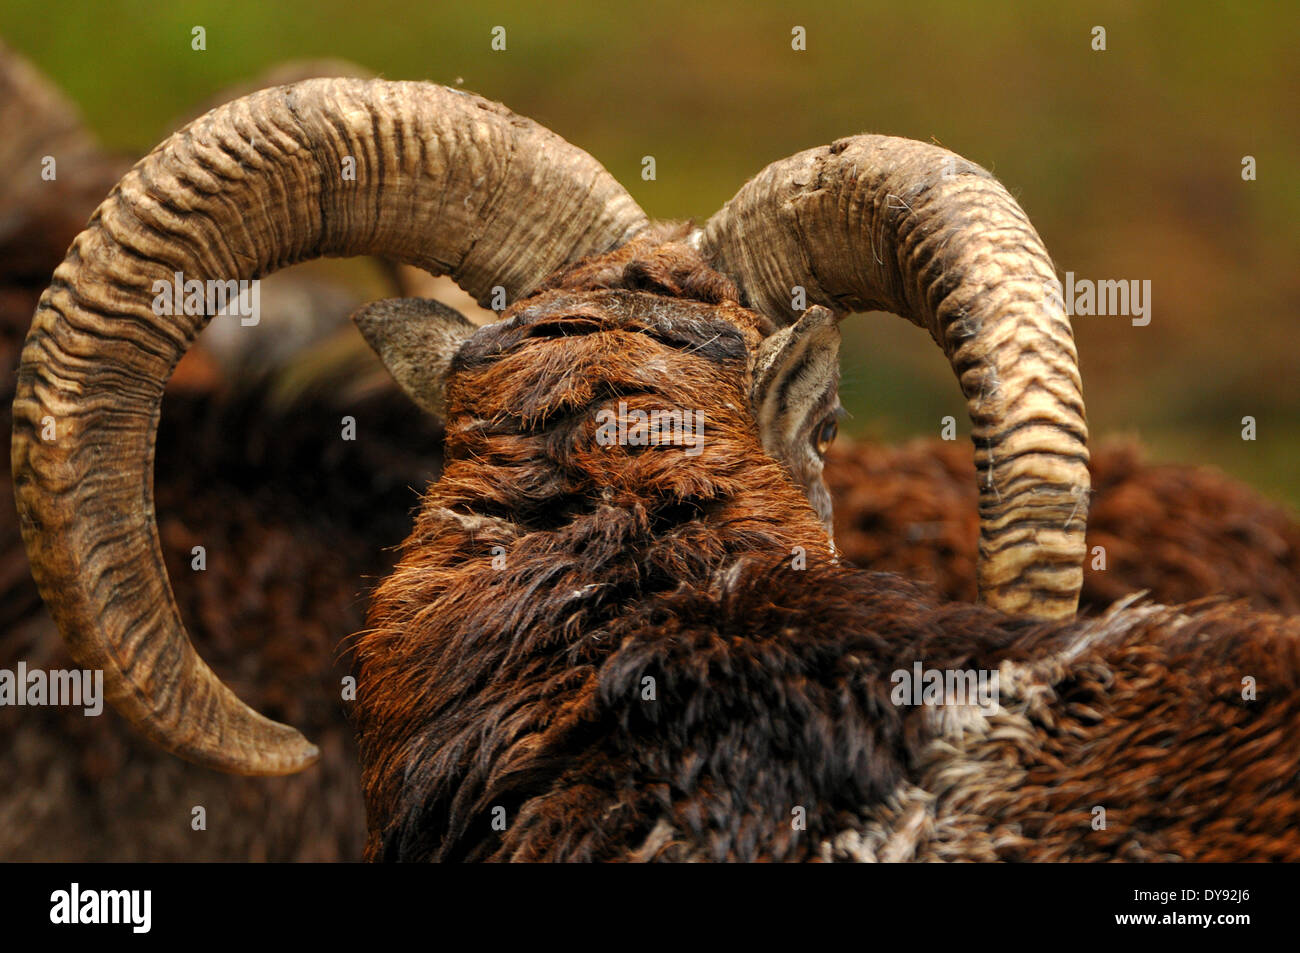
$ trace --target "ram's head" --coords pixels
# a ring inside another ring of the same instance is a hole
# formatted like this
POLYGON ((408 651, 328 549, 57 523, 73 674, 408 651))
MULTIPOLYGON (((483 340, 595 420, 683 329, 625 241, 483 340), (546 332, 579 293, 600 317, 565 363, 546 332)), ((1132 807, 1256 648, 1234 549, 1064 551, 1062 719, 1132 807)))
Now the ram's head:
MULTIPOLYGON (((1022 210, 989 173, 938 147, 865 134, 768 165, 700 229, 652 226, 630 197, 592 158, 541 127, 477 96, 428 84, 350 80, 315 80, 255 93, 209 113, 159 146, 124 178, 73 245, 41 302, 23 354, 14 413, 13 465, 19 510, 35 577, 78 661, 104 670, 110 699, 146 735, 185 758, 225 770, 265 774, 296 771, 315 759, 315 749, 292 728, 269 721, 242 704, 198 657, 185 633, 160 556, 152 499, 154 439, 165 381, 211 314, 155 313, 159 282, 250 279, 319 256, 379 255, 451 276, 485 306, 510 301, 509 321, 543 322, 547 306, 594 322, 635 320, 642 331, 671 338, 694 320, 732 328, 743 350, 751 414, 763 446, 803 486, 822 521, 829 523, 829 499, 821 480, 821 454, 835 427, 839 317, 872 308, 894 312, 929 330, 958 376, 972 419, 981 515, 979 582, 982 601, 1008 612, 1048 617, 1072 614, 1080 587, 1088 485, 1086 430, 1075 348, 1047 253, 1022 210), (629 275, 621 249, 656 247, 657 274, 629 275)), ((407 300, 375 304, 357 322, 406 392, 430 411, 441 412, 445 385, 475 335, 501 333, 504 325, 478 330, 454 312, 428 302, 407 300)))

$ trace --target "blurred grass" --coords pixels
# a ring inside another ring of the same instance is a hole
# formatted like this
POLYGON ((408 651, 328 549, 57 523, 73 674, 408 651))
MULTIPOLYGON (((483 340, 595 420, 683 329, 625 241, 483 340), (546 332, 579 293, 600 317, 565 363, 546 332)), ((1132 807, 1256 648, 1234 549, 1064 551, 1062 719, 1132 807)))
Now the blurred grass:
MULTIPOLYGON (((0 34, 60 83, 109 146, 140 153, 162 137, 171 122, 214 92, 292 58, 342 57, 391 77, 459 83, 536 119, 597 156, 654 217, 706 217, 766 162, 844 135, 870 130, 936 141, 994 170, 1025 206, 1059 265, 1079 277, 1150 279, 1154 312, 1150 327, 1133 328, 1125 318, 1078 318, 1076 327, 1093 435, 1138 434, 1156 458, 1212 464, 1300 505, 1295 469, 1300 425, 1294 334, 1299 294, 1300 18, 1284 3, 1090 4, 1080 8, 1024 2, 989 5, 947 0, 901 4, 753 2, 742 5, 485 2, 473 4, 310 2, 58 2, 22 2, 0 7, 0 34), (1240 440, 1240 418, 1249 413, 1261 422, 1256 443, 1240 440), (807 52, 790 50, 790 30, 796 23, 807 28, 807 52), (1240 180, 1241 157, 1258 160, 1258 182, 1240 180), (656 156, 658 181, 641 181, 640 159, 656 156), (189 48, 193 25, 206 27, 207 51, 189 48), (506 27, 507 51, 490 50, 490 30, 506 27), (1090 49, 1095 24, 1107 30, 1107 51, 1090 49)), ((968 433, 959 394, 941 355, 922 332, 884 315, 847 325, 844 398, 852 415, 847 430, 892 438, 937 433, 941 416, 952 413, 968 433)))

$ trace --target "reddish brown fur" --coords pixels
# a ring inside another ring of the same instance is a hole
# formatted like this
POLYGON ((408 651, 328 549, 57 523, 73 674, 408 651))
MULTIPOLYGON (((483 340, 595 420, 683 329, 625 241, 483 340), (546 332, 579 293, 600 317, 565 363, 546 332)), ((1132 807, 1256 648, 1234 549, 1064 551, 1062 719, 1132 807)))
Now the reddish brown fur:
MULTIPOLYGON (((1080 607, 1097 611, 1136 591, 1148 590, 1154 602, 1176 604, 1215 594, 1246 600, 1258 611, 1300 613, 1300 526, 1287 510, 1210 468, 1144 464, 1139 449, 1126 443, 1097 447, 1092 454, 1092 497, 1080 607), (1105 550, 1105 569, 1098 568, 1095 546, 1105 550)), ((978 526, 971 446, 930 439, 896 447, 844 442, 829 453, 824 477, 834 499, 835 541, 843 556, 857 567, 898 573, 933 584, 943 598, 974 602, 978 526)))
POLYGON ((506 322, 482 331, 461 350, 448 392, 449 418, 444 475, 431 490, 396 571, 377 591, 371 614, 377 628, 358 640, 358 716, 371 827, 404 842, 395 852, 372 837, 370 855, 410 856, 455 849, 456 836, 499 795, 497 776, 549 775, 558 764, 534 732, 561 739, 583 731, 573 690, 590 689, 595 663, 610 646, 592 633, 643 599, 712 573, 744 553, 806 551, 828 555, 825 533, 778 464, 762 455, 748 407, 748 353, 758 338, 751 319, 733 302, 675 305, 671 327, 660 320, 663 299, 643 292, 545 292, 512 310, 506 322), (692 459, 676 448, 600 447, 595 442, 595 411, 621 398, 641 409, 707 409, 704 451, 692 459), (466 525, 457 514, 501 517, 503 521, 466 525), (491 550, 506 547, 506 568, 493 569, 491 550), (443 819, 436 825, 423 823, 430 812, 443 819), (429 697, 431 682, 445 702, 429 697), (473 745, 473 764, 461 761, 473 745), (479 693, 485 679, 496 687, 479 693))

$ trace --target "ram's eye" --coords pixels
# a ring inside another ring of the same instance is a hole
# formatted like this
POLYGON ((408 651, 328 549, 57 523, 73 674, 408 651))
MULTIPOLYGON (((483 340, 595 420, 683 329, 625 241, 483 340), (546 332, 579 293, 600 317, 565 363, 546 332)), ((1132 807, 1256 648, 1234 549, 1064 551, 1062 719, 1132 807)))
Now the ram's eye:
POLYGON ((813 434, 813 443, 818 456, 824 456, 838 434, 838 425, 836 416, 832 415, 824 420, 815 430, 813 434))

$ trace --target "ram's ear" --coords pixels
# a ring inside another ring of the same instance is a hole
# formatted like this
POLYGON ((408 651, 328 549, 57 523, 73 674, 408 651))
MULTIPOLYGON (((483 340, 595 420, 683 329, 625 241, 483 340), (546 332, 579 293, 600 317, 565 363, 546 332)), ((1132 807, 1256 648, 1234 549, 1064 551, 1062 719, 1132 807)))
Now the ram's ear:
POLYGON ((750 400, 765 452, 784 465, 795 483, 802 487, 819 517, 830 531, 832 513, 831 498, 822 478, 824 448, 834 438, 835 421, 840 412, 838 395, 840 335, 836 315, 825 307, 813 305, 796 322, 764 339, 756 354, 750 400), (829 427, 829 436, 821 436, 829 427))
POLYGON ((460 347, 478 328, 457 311, 435 300, 420 298, 401 298, 374 302, 356 312, 351 318, 403 392, 421 408, 439 418, 445 415, 444 387, 450 362, 460 347))
POLYGON ((765 448, 779 459, 787 459, 794 443, 836 405, 839 374, 838 358, 840 339, 837 317, 827 308, 814 304, 793 324, 773 334, 761 343, 755 362, 751 400, 765 448))

